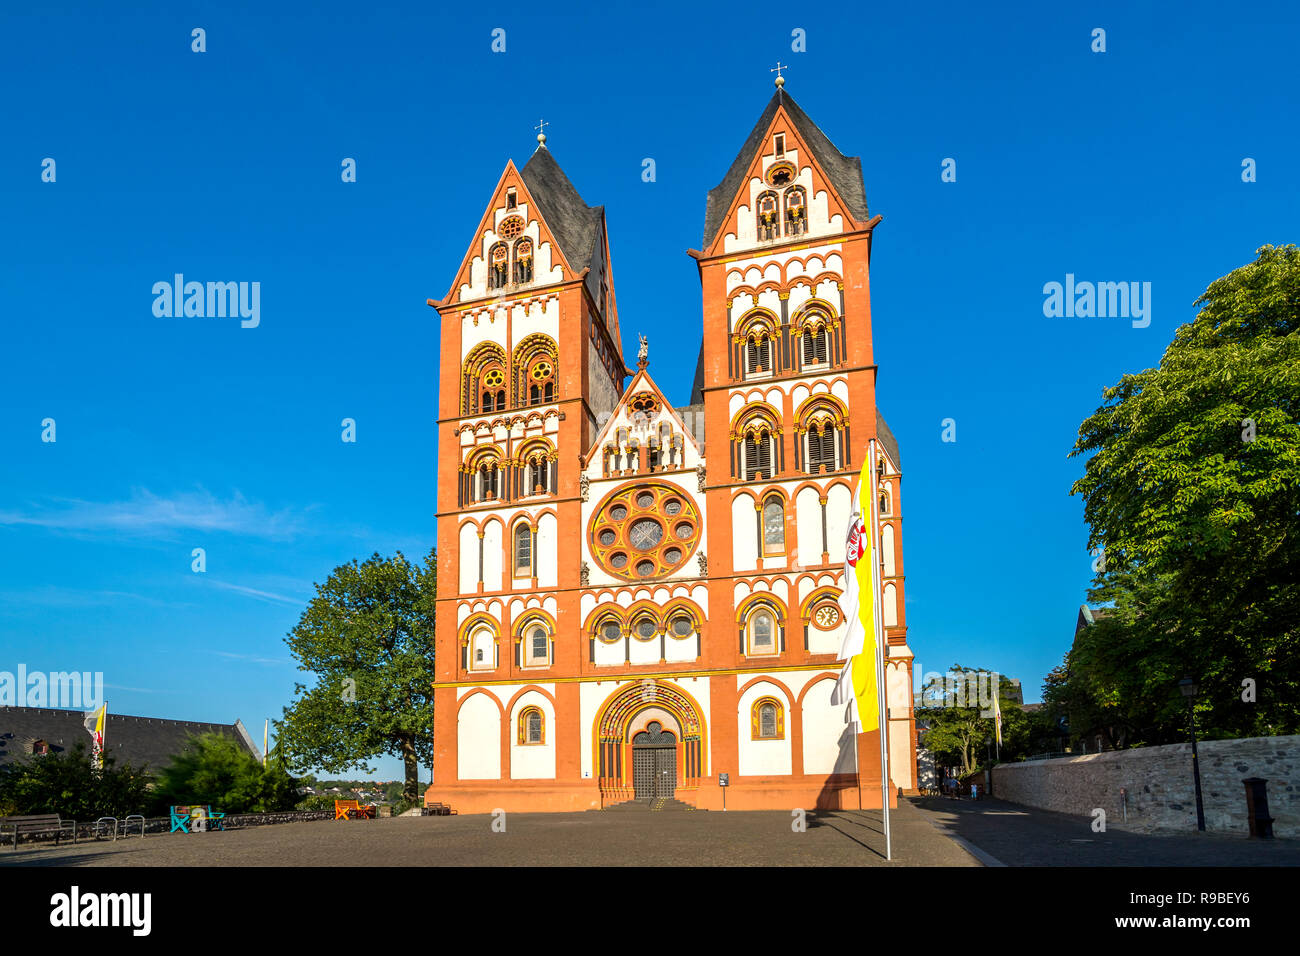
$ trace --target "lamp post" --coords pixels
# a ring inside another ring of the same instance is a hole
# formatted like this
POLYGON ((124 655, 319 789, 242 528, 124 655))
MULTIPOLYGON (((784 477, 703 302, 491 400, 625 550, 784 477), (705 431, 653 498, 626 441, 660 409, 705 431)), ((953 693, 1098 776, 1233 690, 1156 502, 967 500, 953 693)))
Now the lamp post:
POLYGON ((1189 730, 1192 747, 1192 759, 1197 815, 1198 831, 1205 832, 1205 824, 1199 768, 1194 717, 1194 699, 1198 691, 1198 684, 1190 676, 1186 676, 1180 681, 1178 686, 1188 702, 1189 718, 1189 730))

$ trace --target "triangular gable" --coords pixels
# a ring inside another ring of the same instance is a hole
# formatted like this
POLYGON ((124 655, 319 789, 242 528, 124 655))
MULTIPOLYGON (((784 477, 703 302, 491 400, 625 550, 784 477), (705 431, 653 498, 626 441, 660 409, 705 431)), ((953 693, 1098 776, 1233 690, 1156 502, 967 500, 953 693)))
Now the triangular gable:
POLYGON ((665 398, 664 394, 653 380, 646 369, 642 368, 635 373, 610 415, 596 435, 589 450, 587 458, 582 461, 582 468, 586 468, 591 460, 599 453, 613 428, 617 427, 615 423, 628 416, 631 399, 645 391, 651 391, 659 400, 660 404, 675 425, 681 429, 698 458, 702 456, 693 431, 686 424, 674 406, 665 398))
POLYGON ((549 242, 553 253, 552 261, 558 263, 563 270, 563 282, 574 278, 580 273, 565 255, 565 251, 548 222, 545 213, 545 203, 538 201, 512 160, 508 160, 461 263, 443 303, 450 304, 459 301, 459 291, 462 285, 470 285, 470 270, 473 259, 483 255, 483 236, 494 224, 495 211, 504 205, 507 190, 511 187, 516 188, 518 201, 527 205, 530 218, 536 218, 539 224, 539 234, 541 242, 549 242))
POLYGON ((759 119, 723 180, 708 195, 702 248, 704 255, 712 255, 726 235, 726 226, 732 221, 739 207, 749 203, 748 184, 755 178, 762 178, 762 160, 775 133, 782 130, 799 151, 801 165, 805 159, 815 169, 830 196, 832 206, 850 221, 864 224, 869 220, 860 158, 843 155, 822 131, 783 90, 778 90, 759 119))

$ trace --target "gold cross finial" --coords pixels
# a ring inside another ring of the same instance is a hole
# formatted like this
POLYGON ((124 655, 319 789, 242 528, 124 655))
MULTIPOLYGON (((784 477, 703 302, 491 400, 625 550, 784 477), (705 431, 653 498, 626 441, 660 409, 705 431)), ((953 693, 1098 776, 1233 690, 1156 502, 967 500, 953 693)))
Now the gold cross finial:
POLYGON ((538 126, 533 127, 539 131, 537 138, 539 146, 544 146, 547 138, 544 132, 544 127, 551 124, 540 118, 538 126))
POLYGON ((789 68, 788 66, 783 66, 778 59, 777 66, 769 71, 777 73, 777 77, 774 84, 779 88, 783 87, 785 82, 783 76, 781 75, 782 71, 789 68))

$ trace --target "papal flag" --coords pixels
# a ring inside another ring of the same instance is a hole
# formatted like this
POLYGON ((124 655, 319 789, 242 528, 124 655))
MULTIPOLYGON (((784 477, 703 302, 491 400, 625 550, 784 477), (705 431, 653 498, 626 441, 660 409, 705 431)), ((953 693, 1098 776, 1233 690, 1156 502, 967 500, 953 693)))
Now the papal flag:
POLYGON ((856 732, 869 732, 879 728, 876 660, 879 605, 874 571, 878 558, 873 534, 869 530, 863 515, 874 524, 875 454, 868 453, 860 477, 856 504, 850 517, 847 535, 844 583, 839 603, 847 624, 838 658, 846 661, 832 696, 832 704, 848 706, 849 723, 856 725, 856 732))
POLYGON ((94 766, 102 769, 106 718, 106 701, 97 709, 88 713, 84 721, 84 726, 92 738, 92 762, 94 766))

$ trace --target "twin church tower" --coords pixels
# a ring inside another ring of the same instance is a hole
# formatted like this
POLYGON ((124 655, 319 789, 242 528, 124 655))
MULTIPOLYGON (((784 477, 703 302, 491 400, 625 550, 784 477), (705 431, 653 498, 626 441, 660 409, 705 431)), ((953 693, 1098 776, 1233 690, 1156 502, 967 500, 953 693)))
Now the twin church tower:
POLYGON ((878 438, 883 460, 875 478, 880 510, 891 777, 899 789, 916 787, 911 653, 906 642, 898 445, 876 408, 869 279, 872 233, 881 218, 869 216, 859 158, 845 156, 779 86, 719 185, 707 195, 702 245, 693 251, 703 290, 703 337, 689 404, 675 407, 649 373, 644 343, 631 369, 625 361, 604 209, 587 205, 540 137, 538 148, 521 170, 508 162, 445 299, 429 301, 441 318, 434 781, 426 796, 463 812, 585 810, 635 800, 721 809, 725 774, 728 809, 879 807, 879 732, 853 735, 831 698, 844 622, 839 606, 847 525, 869 438, 878 438))

